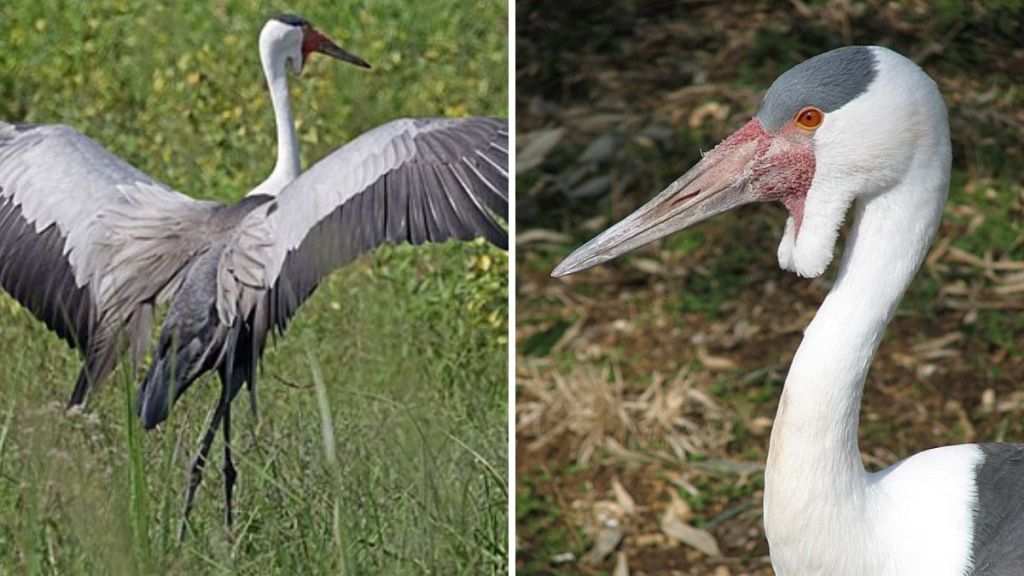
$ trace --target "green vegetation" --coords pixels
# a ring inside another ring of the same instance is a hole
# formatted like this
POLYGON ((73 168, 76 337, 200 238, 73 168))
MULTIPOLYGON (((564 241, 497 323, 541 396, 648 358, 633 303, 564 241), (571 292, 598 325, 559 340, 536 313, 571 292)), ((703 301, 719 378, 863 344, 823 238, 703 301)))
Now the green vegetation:
MULTIPOLYGON (((507 571, 507 258, 503 252, 478 242, 425 248, 387 247, 334 274, 304 307, 285 336, 265 355, 259 392, 261 419, 255 420, 240 397, 233 429, 238 480, 235 538, 223 533, 219 437, 193 512, 191 535, 180 548, 175 541, 186 469, 220 386, 213 379, 197 384, 179 403, 166 427, 144 435, 129 412, 138 377, 123 366, 93 398, 84 414, 66 418, 62 410, 79 368, 78 356, 7 296, 0 296, 0 574, 316 574, 499 574, 507 571)), ((306 166, 363 131, 399 116, 507 115, 507 3, 482 0, 291 2, 285 7, 237 1, 150 3, 122 0, 91 3, 15 0, 0 3, 0 119, 71 124, 152 176, 196 197, 233 202, 269 173, 274 161, 273 118, 258 60, 255 39, 266 18, 283 9, 299 13, 341 44, 375 65, 369 72, 314 56, 301 78, 291 78, 293 99, 306 166)))

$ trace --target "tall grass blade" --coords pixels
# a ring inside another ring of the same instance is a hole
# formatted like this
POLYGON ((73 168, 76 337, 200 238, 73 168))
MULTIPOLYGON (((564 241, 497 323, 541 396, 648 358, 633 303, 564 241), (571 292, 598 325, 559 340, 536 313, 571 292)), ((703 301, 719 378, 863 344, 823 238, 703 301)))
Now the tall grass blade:
POLYGON ((332 526, 335 545, 339 563, 339 574, 349 574, 349 568, 352 564, 349 551, 350 543, 346 533, 345 521, 341 518, 345 510, 344 503, 344 491, 342 471, 337 456, 335 433, 328 397, 319 366, 311 351, 307 350, 307 357, 315 389, 321 424, 322 441, 326 463, 331 477, 334 494, 332 517, 332 526))

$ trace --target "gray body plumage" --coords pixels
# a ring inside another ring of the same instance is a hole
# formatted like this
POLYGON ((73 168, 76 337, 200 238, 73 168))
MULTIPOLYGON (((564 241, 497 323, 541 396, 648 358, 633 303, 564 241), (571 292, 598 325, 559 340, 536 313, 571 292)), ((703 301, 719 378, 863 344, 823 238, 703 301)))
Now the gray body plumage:
POLYGON ((777 78, 766 92, 756 116, 766 131, 772 132, 791 122, 804 106, 814 106, 827 113, 837 110, 866 91, 877 73, 875 57, 867 46, 851 46, 836 49, 813 57, 788 70, 777 78))
POLYGON ((977 499, 972 544, 973 570, 971 576, 1024 576, 1024 445, 1007 443, 978 444, 983 454, 983 459, 977 468, 975 482, 977 499))
POLYGON ((207 245, 188 265, 182 274, 183 278, 161 330, 156 353, 139 392, 138 404, 143 422, 158 422, 164 420, 173 400, 186 390, 193 381, 206 372, 218 366, 223 357, 223 345, 227 327, 218 321, 216 304, 218 285, 217 280, 224 248, 235 235, 238 225, 253 209, 273 200, 268 196, 249 196, 230 206, 221 205, 212 210, 210 220, 218 223, 216 229, 208 230, 207 245), (144 398, 143 390, 150 392, 151 398, 144 398))

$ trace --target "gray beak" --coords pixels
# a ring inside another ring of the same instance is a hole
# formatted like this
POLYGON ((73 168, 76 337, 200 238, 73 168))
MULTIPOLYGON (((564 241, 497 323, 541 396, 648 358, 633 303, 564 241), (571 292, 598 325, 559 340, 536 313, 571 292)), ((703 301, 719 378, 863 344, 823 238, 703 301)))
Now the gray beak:
POLYGON ((603 263, 627 252, 738 206, 758 200, 746 184, 755 161, 758 142, 754 139, 737 139, 741 130, 707 155, 684 175, 636 211, 575 251, 556 267, 551 276, 560 277, 575 273, 603 263))
POLYGON ((328 40, 317 48, 316 51, 332 57, 355 65, 369 70, 372 66, 360 57, 352 53, 345 50, 339 46, 328 40))
POLYGON ((302 59, 303 65, 309 53, 314 52, 318 52, 332 57, 367 69, 371 68, 370 64, 358 56, 338 46, 334 41, 318 30, 307 24, 303 28, 302 59))

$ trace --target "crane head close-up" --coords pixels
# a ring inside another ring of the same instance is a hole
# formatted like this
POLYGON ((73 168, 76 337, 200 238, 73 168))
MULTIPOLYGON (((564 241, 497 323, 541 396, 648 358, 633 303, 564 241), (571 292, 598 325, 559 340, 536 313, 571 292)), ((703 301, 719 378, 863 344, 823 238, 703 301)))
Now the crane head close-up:
POLYGON ((556 277, 580 271, 741 205, 757 201, 779 201, 790 213, 778 253, 780 266, 806 277, 820 276, 831 262, 841 222, 854 200, 883 195, 902 181, 920 176, 936 181, 937 185, 914 188, 932 217, 931 232, 935 228, 947 195, 950 164, 949 133, 944 103, 933 81, 912 62, 887 48, 854 46, 836 49, 814 57, 783 73, 769 88, 755 117, 708 153, 693 168, 635 212, 574 252, 552 272, 556 277))
POLYGON ((362 68, 370 69, 371 65, 362 58, 342 48, 324 33, 314 28, 310 22, 300 16, 292 14, 282 14, 269 19, 262 29, 259 40, 261 55, 267 60, 282 57, 296 75, 301 74, 310 55, 317 52, 362 68))

